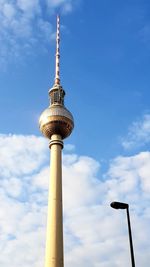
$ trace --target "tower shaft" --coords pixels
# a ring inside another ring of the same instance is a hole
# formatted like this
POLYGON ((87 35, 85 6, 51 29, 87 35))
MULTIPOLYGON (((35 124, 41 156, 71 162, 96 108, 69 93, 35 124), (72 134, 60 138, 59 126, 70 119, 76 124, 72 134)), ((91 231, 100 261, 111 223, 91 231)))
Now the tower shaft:
POLYGON ((49 191, 48 208, 47 231, 46 250, 45 267, 62 267, 64 266, 63 261, 63 227, 62 204, 62 153, 61 151, 63 147, 63 144, 62 139, 60 135, 55 134, 51 136, 50 146, 51 152, 50 175, 50 186, 49 191))

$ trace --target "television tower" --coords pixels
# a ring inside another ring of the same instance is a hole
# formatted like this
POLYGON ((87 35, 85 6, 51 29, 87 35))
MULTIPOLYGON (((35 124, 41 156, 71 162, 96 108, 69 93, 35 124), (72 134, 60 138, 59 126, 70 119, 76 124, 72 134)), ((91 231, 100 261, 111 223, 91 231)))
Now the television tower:
POLYGON ((74 122, 72 114, 68 111, 64 105, 64 100, 65 92, 62 87, 60 83, 60 53, 59 49, 60 39, 60 19, 57 15, 57 23, 56 46, 56 62, 55 79, 53 87, 49 90, 50 104, 48 108, 44 110, 40 117, 39 121, 39 125, 40 129, 44 136, 50 140, 49 147, 51 151, 50 174, 50 183, 48 203, 47 233, 46 242, 46 250, 45 267, 64 267, 63 258, 63 231, 62 190, 62 157, 63 139, 69 136, 72 131, 74 126, 74 122))

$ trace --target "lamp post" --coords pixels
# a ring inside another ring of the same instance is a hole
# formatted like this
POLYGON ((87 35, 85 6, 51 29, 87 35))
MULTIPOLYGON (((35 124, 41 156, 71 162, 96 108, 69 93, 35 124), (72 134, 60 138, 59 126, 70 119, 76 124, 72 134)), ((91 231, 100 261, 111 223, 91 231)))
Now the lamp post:
POLYGON ((117 202, 113 202, 109 205, 113 208, 116 209, 126 209, 127 215, 128 230, 129 234, 129 241, 130 247, 131 259, 132 267, 135 267, 134 253, 133 246, 132 238, 131 225, 130 221, 129 208, 129 204, 125 203, 117 202))

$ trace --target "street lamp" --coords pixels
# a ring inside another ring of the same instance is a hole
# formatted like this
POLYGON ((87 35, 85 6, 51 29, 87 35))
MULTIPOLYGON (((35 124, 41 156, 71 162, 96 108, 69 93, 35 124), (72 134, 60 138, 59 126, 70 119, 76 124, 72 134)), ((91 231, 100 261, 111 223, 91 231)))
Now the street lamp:
POLYGON ((130 220, 129 209, 129 205, 126 203, 117 202, 113 202, 109 205, 113 208, 116 209, 126 209, 127 215, 128 230, 129 234, 129 241, 130 247, 131 259, 132 267, 135 267, 134 253, 133 246, 132 238, 131 225, 130 220))

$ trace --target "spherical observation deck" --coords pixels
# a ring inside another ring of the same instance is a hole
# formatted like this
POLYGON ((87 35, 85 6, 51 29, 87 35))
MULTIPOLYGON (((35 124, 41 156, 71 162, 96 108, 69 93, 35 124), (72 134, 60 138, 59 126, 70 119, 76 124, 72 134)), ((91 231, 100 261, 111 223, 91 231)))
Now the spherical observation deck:
POLYGON ((48 107, 48 108, 44 110, 40 117, 39 121, 39 125, 40 129, 44 136, 50 139, 53 134, 57 134, 61 136, 62 138, 63 139, 67 137, 71 134, 72 131, 74 126, 74 122, 72 114, 64 107, 64 105, 55 104, 48 107))

